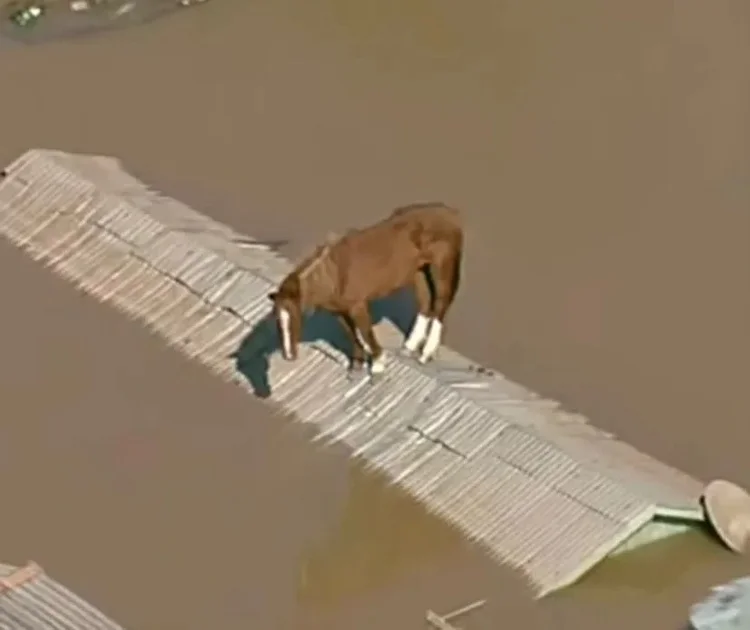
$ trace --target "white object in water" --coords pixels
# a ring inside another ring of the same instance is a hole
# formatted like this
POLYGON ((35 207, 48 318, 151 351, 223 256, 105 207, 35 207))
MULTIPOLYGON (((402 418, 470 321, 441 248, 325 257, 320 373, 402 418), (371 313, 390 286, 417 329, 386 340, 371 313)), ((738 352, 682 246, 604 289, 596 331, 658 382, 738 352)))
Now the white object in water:
POLYGON ((136 2, 127 2, 120 6, 116 11, 114 15, 115 17, 119 17, 123 15, 132 11, 136 6, 136 2))
POLYGON ((707 598, 691 607, 690 616, 690 626, 692 630, 745 630, 750 629, 750 577, 745 577, 729 583, 714 587, 707 598))

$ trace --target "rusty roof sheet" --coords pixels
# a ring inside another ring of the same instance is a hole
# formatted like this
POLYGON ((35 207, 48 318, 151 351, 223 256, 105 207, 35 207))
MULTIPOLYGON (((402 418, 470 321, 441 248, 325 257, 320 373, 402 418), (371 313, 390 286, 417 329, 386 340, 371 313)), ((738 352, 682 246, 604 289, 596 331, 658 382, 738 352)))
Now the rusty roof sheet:
MULTIPOLYGON (((659 508, 697 508, 702 484, 594 427, 585 419, 445 347, 431 366, 421 366, 395 352, 402 338, 392 324, 380 324, 379 335, 389 353, 387 374, 374 382, 348 377, 345 357, 331 343, 318 338, 303 346, 299 362, 287 363, 272 353, 260 368, 265 394, 300 421, 315 427, 318 441, 343 443, 368 466, 381 471, 500 560, 521 569, 540 595, 572 582, 655 516, 659 508)), ((285 258, 184 205, 155 192, 124 171, 116 159, 32 149, 11 165, 0 185, 0 233, 98 299, 107 302, 161 334, 167 342, 222 377, 261 394, 232 353, 243 350, 252 327, 273 334, 269 323, 267 293, 292 266, 285 258)), ((267 341, 261 338, 255 350, 263 350, 267 341)))
POLYGON ((20 568, 0 563, 0 628, 11 630, 122 630, 122 627, 107 617, 101 612, 69 590, 52 579, 34 562, 20 568))

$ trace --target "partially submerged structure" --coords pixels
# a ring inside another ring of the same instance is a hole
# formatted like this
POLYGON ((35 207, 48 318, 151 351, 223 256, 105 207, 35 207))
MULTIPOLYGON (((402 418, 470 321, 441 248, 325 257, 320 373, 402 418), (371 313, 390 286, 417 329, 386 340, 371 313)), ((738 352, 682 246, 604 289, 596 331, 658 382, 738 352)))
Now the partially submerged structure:
POLYGON ((0 628, 8 629, 41 630, 123 630, 123 628, 68 589, 46 575, 40 566, 32 562, 20 568, 0 563, 0 628))
POLYGON ((714 587, 708 597, 693 606, 690 612, 690 626, 692 630, 742 630, 750 628, 750 577, 744 577, 729 583, 714 587))
POLYGON ((314 427, 319 440, 345 443, 354 455, 382 473, 502 561, 523 571, 539 596, 572 583, 606 556, 682 530, 704 517, 699 502, 703 484, 591 426, 587 420, 444 347, 434 365, 422 367, 396 353, 403 336, 389 321, 380 323, 378 331, 390 363, 386 376, 377 381, 348 379, 344 354, 321 318, 313 318, 306 329, 310 340, 296 363, 283 362, 275 351, 276 337, 268 320, 267 294, 291 268, 290 263, 269 249, 175 200, 159 194, 128 174, 116 159, 32 149, 8 167, 0 186, 0 232, 29 254, 94 297, 113 306, 158 332, 167 342, 223 378, 232 381, 284 408, 298 421, 314 427))
POLYGON ((50 41, 80 37, 146 24, 171 14, 182 8, 203 3, 207 0, 0 0, 0 51, 6 47, 45 43, 50 41))

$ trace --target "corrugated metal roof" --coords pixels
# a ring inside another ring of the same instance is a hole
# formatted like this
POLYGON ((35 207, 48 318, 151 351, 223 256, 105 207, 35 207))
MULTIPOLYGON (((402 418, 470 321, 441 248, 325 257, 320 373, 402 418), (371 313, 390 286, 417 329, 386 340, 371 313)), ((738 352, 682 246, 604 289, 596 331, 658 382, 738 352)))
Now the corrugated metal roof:
POLYGON ((91 605, 66 588, 50 578, 36 563, 30 563, 21 569, 0 563, 0 630, 124 630, 117 624, 91 605))
MULTIPOLYGON (((387 374, 374 382, 365 379, 351 380, 345 369, 346 359, 331 343, 318 339, 302 347, 300 360, 289 364, 273 354, 253 367, 269 391, 264 393, 300 421, 316 427, 318 440, 348 444, 354 455, 384 473, 501 560, 523 570, 539 595, 569 584, 652 519, 661 507, 697 509, 702 484, 590 425, 587 420, 444 347, 435 363, 423 367, 397 353, 401 336, 392 324, 379 324, 379 335, 389 353, 387 374)), ((269 309, 267 294, 292 265, 266 247, 242 247, 243 236, 180 203, 154 192, 126 173, 115 159, 36 150, 27 152, 7 169, 8 176, 0 184, 0 231, 26 251, 104 302, 110 303, 160 333, 171 344, 217 373, 261 394, 258 383, 250 384, 230 355, 248 341, 247 334, 254 327, 262 328, 269 309)), ((260 336, 258 350, 269 342, 260 336)))

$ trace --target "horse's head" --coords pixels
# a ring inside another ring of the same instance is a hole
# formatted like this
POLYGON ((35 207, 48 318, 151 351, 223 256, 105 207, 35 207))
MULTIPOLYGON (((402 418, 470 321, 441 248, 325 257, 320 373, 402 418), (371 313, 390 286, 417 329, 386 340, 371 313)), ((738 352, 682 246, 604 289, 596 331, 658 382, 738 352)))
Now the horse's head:
POLYGON ((298 346, 301 340, 302 324, 302 317, 301 296, 298 282, 290 281, 285 281, 278 290, 269 294, 269 298, 273 304, 274 315, 282 345, 283 358, 289 361, 296 360, 298 356, 298 346))

